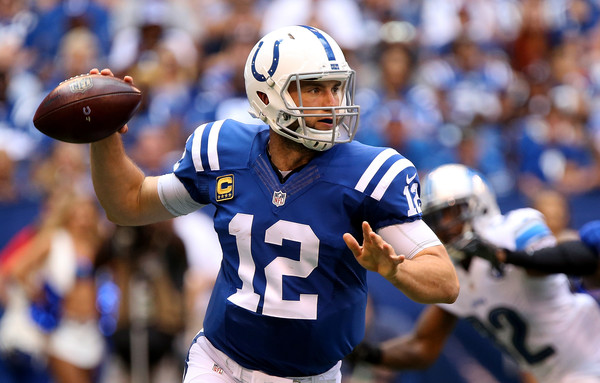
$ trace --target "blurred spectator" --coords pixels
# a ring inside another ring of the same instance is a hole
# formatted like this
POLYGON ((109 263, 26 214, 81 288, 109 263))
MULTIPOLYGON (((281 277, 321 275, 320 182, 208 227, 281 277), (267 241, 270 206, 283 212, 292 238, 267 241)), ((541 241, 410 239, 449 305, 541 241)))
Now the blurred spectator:
POLYGON ((207 59, 203 66, 203 71, 198 79, 197 90, 192 106, 186 114, 185 119, 185 131, 187 135, 191 134, 196 127, 205 122, 222 119, 226 117, 235 119, 239 121, 251 123, 254 119, 248 112, 250 108, 245 92, 244 69, 248 53, 254 45, 257 38, 256 31, 237 31, 244 34, 236 35, 226 42, 223 50, 207 59))
POLYGON ((136 79, 136 85, 141 86, 145 98, 144 107, 137 115, 131 123, 133 135, 137 136, 144 131, 147 127, 160 126, 173 141, 180 142, 188 137, 183 132, 184 115, 189 109, 192 98, 193 88, 196 76, 196 49, 190 41, 171 39, 159 42, 152 58, 147 60, 143 65, 137 65, 128 72, 136 79), (181 57, 180 52, 188 52, 187 57, 181 57))
POLYGON ((519 2, 512 0, 461 0, 448 2, 443 0, 427 0, 422 3, 420 44, 426 52, 439 53, 460 36, 466 36, 481 46, 490 48, 500 46, 514 39, 521 26, 520 21, 519 2))
POLYGON ((546 116, 530 116, 525 120, 519 144, 520 156, 519 190, 531 199, 543 188, 553 188, 568 195, 581 194, 599 186, 599 174, 598 165, 589 141, 585 133, 585 128, 578 117, 560 110, 554 102, 546 116))
POLYGON ((105 61, 101 53, 100 42, 97 37, 91 30, 86 27, 76 27, 67 32, 61 39, 56 57, 54 62, 55 64, 47 83, 47 89, 50 90, 66 79, 87 73, 91 67, 105 67, 105 61))
POLYGON ((582 36, 586 34, 597 25, 600 18, 600 6, 595 0, 556 0, 545 2, 544 14, 548 17, 548 29, 552 42, 558 42, 576 36, 582 36))
POLYGON ((527 67, 535 63, 539 63, 547 57, 547 53, 550 48, 550 40, 547 35, 548 23, 545 13, 545 2, 542 0, 523 0, 520 5, 521 28, 518 29, 517 35, 513 41, 507 45, 506 49, 514 68, 519 71, 525 71, 527 67))
POLYGON ((88 162, 88 147, 84 145, 73 144, 57 141, 51 141, 50 152, 40 158, 32 170, 31 181, 40 195, 50 195, 53 191, 62 190, 70 190, 87 191, 91 190, 91 183, 88 176, 89 169, 88 162))
MULTIPOLYGON (((108 273, 118 289, 119 300, 116 327, 113 333, 109 334, 112 351, 122 368, 116 375, 137 382, 157 382, 177 379, 177 377, 162 378, 158 373, 167 359, 182 360, 175 343, 184 330, 185 322, 184 295, 184 277, 188 266, 185 248, 181 239, 173 230, 172 220, 151 225, 136 227, 117 227, 115 232, 103 244, 96 264, 103 272, 108 273)), ((180 377, 181 366, 177 365, 177 373, 180 377)), ((110 381, 117 379, 113 376, 110 381)))
POLYGON ((202 1, 198 2, 197 9, 198 16, 202 17, 204 28, 200 42, 201 49, 204 56, 214 55, 226 50, 228 45, 235 39, 243 38, 251 41, 259 35, 262 22, 262 17, 260 5, 261 1, 249 0, 223 0, 219 1, 202 1))
POLYGON ((0 231, 0 265, 3 261, 1 253, 4 248, 19 231, 28 225, 38 216, 40 201, 31 194, 29 180, 25 178, 19 180, 19 163, 13 159, 8 151, 0 147, 0 216, 4 222, 4 225, 0 231))
POLYGON ((192 34, 186 29, 185 23, 178 19, 179 15, 186 12, 186 7, 180 8, 173 3, 164 1, 153 1, 145 3, 137 3, 132 6, 123 6, 126 10, 130 8, 139 12, 134 23, 119 29, 114 39, 109 59, 109 65, 118 76, 132 75, 144 96, 142 105, 129 123, 131 134, 125 136, 125 146, 131 146, 139 134, 148 127, 161 126, 172 139, 178 142, 185 139, 188 135, 182 134, 184 115, 189 108, 192 97, 193 86, 198 74, 198 65, 199 53, 192 34))
POLYGON ((556 238, 558 242, 571 240, 575 240, 579 238, 578 232, 571 227, 570 207, 567 198, 559 192, 551 189, 547 189, 538 191, 533 198, 531 206, 542 213, 549 228, 556 238))
POLYGON ((113 9, 115 28, 114 37, 111 42, 108 64, 117 77, 121 77, 129 72, 132 67, 143 66, 148 63, 156 62, 156 49, 161 41, 179 41, 184 47, 191 48, 188 53, 183 49, 179 54, 185 54, 192 55, 190 61, 195 60, 193 44, 194 32, 190 29, 194 24, 191 18, 193 14, 187 6, 180 2, 156 0, 146 1, 147 2, 133 1, 122 2, 120 7, 113 9))
POLYGON ((462 126, 480 122, 497 122, 503 115, 502 98, 514 80, 513 71, 506 59, 500 55, 494 55, 483 50, 470 36, 463 34, 452 41, 450 53, 426 61, 420 66, 419 75, 419 81, 435 90, 438 95, 438 107, 442 113, 445 121, 462 126))
POLYGON ((186 353, 189 346, 186 340, 193 339, 195 335, 203 326, 203 322, 211 293, 219 270, 222 258, 222 251, 217 234, 214 228, 212 216, 214 208, 207 206, 200 210, 174 219, 173 223, 174 231, 183 241, 186 251, 189 268, 185 275, 186 313, 186 329, 183 337, 186 341, 183 348, 186 353))
POLYGON ((98 326, 98 312, 96 308, 96 292, 93 266, 96 253, 104 235, 97 204, 90 196, 58 189, 49 199, 39 227, 26 243, 16 249, 7 272, 14 286, 7 304, 7 314, 2 320, 0 335, 9 352, 25 352, 40 361, 46 358, 55 383, 93 382, 104 355, 104 340, 98 326), (19 339, 29 337, 29 341, 19 339))
POLYGON ((17 186, 15 182, 15 163, 10 156, 7 151, 0 149, 0 202, 7 203, 16 202, 18 197, 17 186))
POLYGON ((68 31, 80 27, 84 27, 90 30, 100 43, 98 49, 101 56, 106 56, 112 37, 110 29, 110 14, 105 7, 94 0, 59 0, 50 3, 38 2, 42 6, 35 10, 39 12, 35 28, 27 37, 26 46, 36 59, 30 61, 31 67, 44 81, 53 69, 53 60, 59 51, 59 46, 64 36, 68 31))
POLYGON ((418 63, 416 53, 408 43, 382 43, 379 47, 378 63, 377 70, 378 76, 371 89, 363 89, 359 91, 357 97, 361 103, 361 126, 357 134, 357 139, 362 142, 378 145, 386 145, 394 148, 411 160, 420 169, 429 169, 444 162, 444 154, 437 140, 432 139, 432 135, 436 135, 438 127, 442 122, 442 116, 435 107, 435 95, 430 89, 415 82, 415 75, 414 70, 418 63), (432 151, 438 152, 436 156, 429 156, 432 151))
POLYGON ((169 155, 175 143, 173 136, 168 134, 168 132, 162 129, 148 127, 137 134, 136 140, 131 149, 131 156, 147 175, 158 175, 163 174, 166 169, 171 167, 180 155, 180 153, 176 154, 177 158, 173 159, 169 155))
POLYGON ((365 30, 365 24, 357 1, 351 0, 274 0, 267 3, 264 9, 260 34, 263 35, 275 29, 289 25, 310 25, 328 32, 338 43, 348 57, 351 51, 359 49, 364 42, 365 30))

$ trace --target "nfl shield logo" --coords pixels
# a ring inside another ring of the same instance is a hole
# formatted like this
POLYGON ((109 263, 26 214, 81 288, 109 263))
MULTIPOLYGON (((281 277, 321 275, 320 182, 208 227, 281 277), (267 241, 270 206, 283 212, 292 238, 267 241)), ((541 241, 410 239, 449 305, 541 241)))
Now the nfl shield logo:
POLYGON ((276 206, 279 207, 284 205, 285 203, 286 195, 287 194, 281 191, 275 191, 273 195, 272 203, 276 206))
POLYGON ((91 78, 87 77, 82 77, 76 80, 75 80, 69 84, 70 91, 73 93, 83 93, 89 89, 93 87, 93 82, 91 78))

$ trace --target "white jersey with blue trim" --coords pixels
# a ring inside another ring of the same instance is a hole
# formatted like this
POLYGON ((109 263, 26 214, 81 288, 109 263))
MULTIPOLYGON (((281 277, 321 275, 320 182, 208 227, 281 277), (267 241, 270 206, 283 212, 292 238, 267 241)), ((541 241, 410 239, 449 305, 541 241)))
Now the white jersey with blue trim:
MULTIPOLYGON (((571 292, 567 276, 563 274, 535 276, 528 275, 525 269, 507 263, 500 274, 487 260, 473 257, 468 268, 456 267, 461 289, 458 300, 453 304, 439 304, 441 308, 466 319, 515 359, 521 368, 534 374, 539 382, 552 383, 565 382, 567 377, 600 377, 600 310, 593 298, 586 294, 575 294, 571 292)), ((531 250, 552 245, 555 241, 540 212, 529 208, 515 210, 503 216, 498 216, 482 225, 474 227, 475 231, 484 238, 494 237, 494 242, 512 250, 531 250)))
POLYGON ((418 175, 412 163, 392 149, 376 148, 353 142, 339 145, 319 154, 305 166, 291 173, 282 184, 266 153, 270 130, 267 125, 250 125, 228 120, 202 125, 188 139, 184 155, 174 168, 175 174, 198 204, 215 204, 214 224, 223 250, 223 259, 204 322, 204 332, 212 344, 246 368, 260 370, 275 376, 308 376, 325 372, 347 355, 364 336, 367 293, 366 271, 355 259, 342 238, 346 231, 362 239, 361 222, 368 221, 375 230, 391 225, 421 220, 418 175))

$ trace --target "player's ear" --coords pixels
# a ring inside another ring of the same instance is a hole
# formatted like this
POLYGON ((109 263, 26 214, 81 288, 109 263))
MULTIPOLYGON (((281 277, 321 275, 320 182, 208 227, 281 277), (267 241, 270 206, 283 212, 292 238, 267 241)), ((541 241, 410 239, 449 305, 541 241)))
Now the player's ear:
POLYGON ((257 91, 257 94, 258 96, 265 105, 269 105, 269 100, 268 96, 264 93, 259 91, 257 91))

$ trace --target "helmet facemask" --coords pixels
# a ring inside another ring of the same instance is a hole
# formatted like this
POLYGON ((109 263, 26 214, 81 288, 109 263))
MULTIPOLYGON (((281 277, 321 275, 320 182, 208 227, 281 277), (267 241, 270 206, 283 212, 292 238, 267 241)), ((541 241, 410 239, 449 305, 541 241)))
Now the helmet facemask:
POLYGON ((331 72, 291 74, 279 93, 285 108, 279 112, 276 122, 279 133, 295 141, 300 142, 310 149, 321 151, 329 149, 335 144, 349 142, 353 140, 358 125, 359 113, 359 107, 349 102, 354 99, 355 86, 354 77, 356 72, 352 71, 341 72, 331 72), (340 81, 340 105, 334 106, 316 106, 312 107, 304 106, 301 89, 301 81, 340 81), (308 126, 306 122, 306 117, 331 118, 333 126, 331 130, 321 130, 308 126), (298 95, 298 106, 293 100, 289 91, 290 87, 295 87, 298 95))
POLYGON ((444 244, 451 258, 458 261, 462 261, 467 258, 463 250, 465 246, 474 236, 471 222, 472 216, 466 200, 462 200, 445 205, 429 211, 423 214, 423 219, 428 225, 437 235, 444 244))
POLYGON ((434 169, 424 177, 422 184, 423 219, 438 235, 446 247, 450 256, 456 261, 464 261, 471 257, 475 251, 484 253, 484 249, 475 229, 485 225, 500 214, 494 193, 483 176, 472 169, 460 164, 447 164, 434 169))

